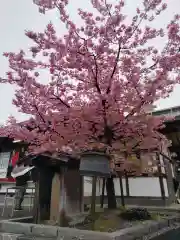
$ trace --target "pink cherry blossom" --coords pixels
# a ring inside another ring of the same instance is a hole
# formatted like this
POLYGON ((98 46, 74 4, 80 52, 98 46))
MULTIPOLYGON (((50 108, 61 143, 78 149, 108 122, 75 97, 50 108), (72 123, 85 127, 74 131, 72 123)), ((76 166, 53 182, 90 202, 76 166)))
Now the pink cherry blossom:
POLYGON ((13 102, 19 111, 28 115, 30 120, 19 123, 11 117, 7 124, 0 128, 0 135, 7 136, 25 141, 30 144, 30 151, 36 152, 49 151, 54 152, 61 151, 65 147, 78 153, 88 149, 104 149, 111 153, 125 149, 130 152, 139 149, 161 148, 162 143, 170 144, 166 138, 157 131, 163 127, 164 119, 152 116, 146 112, 146 106, 150 106, 159 99, 167 97, 173 90, 174 85, 179 83, 180 55, 179 51, 180 41, 179 17, 177 13, 167 27, 167 36, 168 40, 162 52, 155 46, 151 46, 151 40, 166 36, 166 29, 157 29, 152 27, 149 22, 153 21, 163 11, 169 11, 165 0, 143 0, 143 7, 137 6, 137 12, 135 16, 131 16, 132 22, 127 23, 124 11, 125 2, 122 0, 116 5, 109 4, 106 0, 89 0, 95 10, 93 13, 78 8, 78 13, 82 21, 82 25, 72 21, 67 9, 71 2, 67 0, 33 0, 42 13, 55 8, 59 13, 59 24, 64 24, 68 30, 64 36, 58 35, 52 23, 48 24, 44 32, 38 33, 31 31, 26 31, 26 36, 35 43, 29 50, 33 58, 29 58, 23 50, 17 53, 3 53, 9 62, 9 70, 7 74, 7 79, 2 78, 1 82, 15 84, 17 88, 13 102), (49 82, 41 76, 41 69, 46 71, 49 82), (146 26, 140 23, 146 20, 146 26), (42 55, 42 61, 37 57, 42 55))

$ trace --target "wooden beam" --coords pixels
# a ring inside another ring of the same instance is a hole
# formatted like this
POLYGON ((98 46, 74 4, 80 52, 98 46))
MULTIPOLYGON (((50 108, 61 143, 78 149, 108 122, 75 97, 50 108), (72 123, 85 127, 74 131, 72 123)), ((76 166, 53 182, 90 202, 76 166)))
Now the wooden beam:
POLYGON ((55 173, 52 181, 52 185, 51 198, 50 215, 50 222, 54 223, 55 224, 59 224, 60 220, 60 212, 61 196, 60 198, 61 192, 61 180, 60 175, 59 173, 55 173))
POLYGON ((80 207, 80 212, 84 212, 84 176, 80 176, 80 197, 79 195, 80 199, 79 204, 80 204, 79 209, 80 207))
POLYGON ((156 153, 157 160, 158 162, 158 167, 159 179, 161 194, 162 199, 165 203, 165 192, 163 180, 162 175, 161 165, 159 153, 156 153))
POLYGON ((40 206, 39 203, 39 178, 35 183, 35 193, 33 205, 33 222, 36 224, 40 223, 40 219, 39 206, 40 206))
POLYGON ((107 179, 103 178, 102 191, 101 198, 101 200, 100 205, 102 209, 104 204, 105 188, 106 180, 107 179))
POLYGON ((91 214, 93 215, 95 213, 96 203, 96 189, 97 177, 95 176, 93 176, 92 183, 92 190, 91 205, 91 214))
POLYGON ((167 184, 168 192, 169 200, 171 203, 175 202, 176 197, 175 192, 173 180, 172 167, 169 157, 166 157, 163 153, 162 157, 163 155, 163 160, 165 168, 165 172, 167 177, 166 180, 167 180, 167 184))
POLYGON ((125 206, 124 192, 123 187, 122 175, 120 173, 119 175, 120 186, 121 198, 121 205, 124 206, 125 206))
POLYGON ((40 167, 39 169, 38 167, 39 173, 39 215, 40 221, 44 221, 49 220, 50 216, 51 195, 52 187, 52 181, 54 174, 54 170, 53 172, 51 168, 44 167, 40 167))

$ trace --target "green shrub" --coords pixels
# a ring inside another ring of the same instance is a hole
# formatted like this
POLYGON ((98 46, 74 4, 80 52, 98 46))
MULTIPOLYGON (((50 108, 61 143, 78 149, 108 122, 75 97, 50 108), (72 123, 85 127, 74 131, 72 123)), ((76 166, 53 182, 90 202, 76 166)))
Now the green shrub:
POLYGON ((120 213, 120 217, 124 220, 133 221, 148 220, 152 219, 151 218, 151 215, 147 209, 139 208, 132 208, 134 209, 129 209, 124 211, 120 213))

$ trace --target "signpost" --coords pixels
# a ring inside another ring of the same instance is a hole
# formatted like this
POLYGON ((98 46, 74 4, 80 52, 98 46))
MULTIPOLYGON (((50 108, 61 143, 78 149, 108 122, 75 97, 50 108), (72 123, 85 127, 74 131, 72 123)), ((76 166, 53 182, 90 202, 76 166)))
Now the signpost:
POLYGON ((80 173, 85 176, 91 176, 92 178, 92 189, 91 208, 91 214, 94 214, 95 210, 96 202, 96 187, 97 177, 101 177, 105 178, 106 177, 110 177, 111 175, 110 160, 110 156, 100 152, 86 152, 81 155, 80 168, 80 173))

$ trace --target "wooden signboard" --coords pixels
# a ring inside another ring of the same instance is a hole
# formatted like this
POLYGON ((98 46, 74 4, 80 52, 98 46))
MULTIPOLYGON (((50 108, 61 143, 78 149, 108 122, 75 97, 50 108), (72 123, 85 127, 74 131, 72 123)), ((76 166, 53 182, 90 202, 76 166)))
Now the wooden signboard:
POLYGON ((110 164, 110 160, 109 158, 106 154, 93 152, 90 152, 82 154, 80 164, 80 173, 85 176, 97 176, 110 177, 111 173, 110 164))

